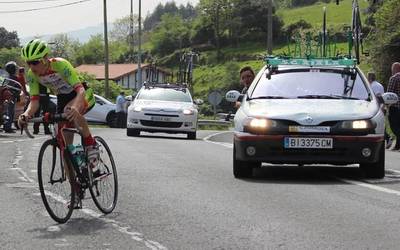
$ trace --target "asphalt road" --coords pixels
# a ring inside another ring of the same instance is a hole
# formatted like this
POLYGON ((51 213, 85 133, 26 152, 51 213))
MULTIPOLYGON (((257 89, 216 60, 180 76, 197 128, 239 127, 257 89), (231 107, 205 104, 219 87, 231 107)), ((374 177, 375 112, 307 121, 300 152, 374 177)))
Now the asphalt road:
POLYGON ((113 129, 94 129, 95 133, 105 138, 111 147, 118 167, 119 183, 119 199, 115 212, 103 217, 90 199, 84 200, 84 209, 75 211, 68 223, 59 226, 48 216, 39 195, 36 174, 37 157, 40 146, 46 137, 40 136, 33 140, 18 135, 6 136, 0 133, 0 210, 2 214, 0 221, 0 249, 400 249, 400 152, 387 152, 387 178, 380 180, 365 180, 357 167, 307 166, 303 167, 285 166, 265 166, 254 173, 254 178, 243 180, 234 179, 232 173, 232 133, 199 132, 199 139, 195 141, 186 140, 183 136, 154 135, 148 134, 138 138, 126 137, 125 130, 113 129))

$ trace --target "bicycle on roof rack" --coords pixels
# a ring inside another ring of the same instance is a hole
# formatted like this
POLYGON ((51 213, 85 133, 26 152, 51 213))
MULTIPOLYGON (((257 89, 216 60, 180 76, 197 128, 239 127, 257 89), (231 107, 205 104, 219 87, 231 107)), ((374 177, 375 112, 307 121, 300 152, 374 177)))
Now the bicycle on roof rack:
MULTIPOLYGON (((369 56, 369 53, 364 51, 363 40, 363 32, 361 16, 360 12, 360 8, 358 0, 352 0, 352 16, 350 28, 351 36, 351 43, 349 46, 349 55, 353 56, 353 52, 356 60, 357 60, 357 64, 360 64, 360 56, 361 54, 369 56)), ((339 0, 336 0, 336 4, 339 5, 339 0)), ((371 0, 375 3, 377 1, 375 0, 371 0)))

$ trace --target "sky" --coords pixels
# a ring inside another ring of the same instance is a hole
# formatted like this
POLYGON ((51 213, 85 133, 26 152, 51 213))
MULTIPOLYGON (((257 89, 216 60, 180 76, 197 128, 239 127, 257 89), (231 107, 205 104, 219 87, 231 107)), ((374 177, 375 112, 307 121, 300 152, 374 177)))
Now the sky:
MULTIPOLYGON (((39 1, 37 0, 0 0, 0 26, 9 31, 17 31, 19 38, 31 36, 50 34, 64 33, 92 26, 96 26, 103 23, 103 0, 91 0, 77 4, 58 8, 19 13, 4 13, 4 11, 9 11, 22 10, 66 4, 85 0, 40 0, 43 2, 29 3, 29 1, 39 1), (15 3, 17 2, 25 2, 23 3, 15 3)), ((108 23, 112 22, 118 18, 129 15, 130 11, 130 0, 107 0, 107 11, 108 23)), ((156 7, 160 3, 165 3, 172 0, 142 0, 142 12, 144 17, 156 7)), ((189 3, 196 4, 200 0, 175 0, 176 5, 189 3)), ((134 0, 134 13, 138 13, 138 0, 134 0)))

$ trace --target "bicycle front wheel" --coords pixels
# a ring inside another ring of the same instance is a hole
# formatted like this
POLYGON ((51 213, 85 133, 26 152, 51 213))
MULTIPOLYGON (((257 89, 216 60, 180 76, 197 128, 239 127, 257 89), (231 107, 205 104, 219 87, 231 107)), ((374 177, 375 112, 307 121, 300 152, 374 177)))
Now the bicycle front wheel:
POLYGON ((100 155, 99 162, 96 169, 98 170, 97 174, 93 174, 92 169, 89 167, 90 176, 93 176, 89 190, 91 194, 93 200, 98 209, 105 214, 111 213, 114 209, 116 205, 118 196, 118 181, 117 172, 114 160, 110 149, 106 143, 105 140, 98 136, 94 136, 99 148, 100 155))
POLYGON ((64 168, 61 157, 61 153, 56 141, 53 139, 45 141, 40 150, 38 162, 38 179, 40 194, 46 209, 52 219, 59 223, 66 223, 72 214, 74 206, 73 202, 75 197, 75 192, 73 192, 72 186, 68 179, 66 171, 64 168))

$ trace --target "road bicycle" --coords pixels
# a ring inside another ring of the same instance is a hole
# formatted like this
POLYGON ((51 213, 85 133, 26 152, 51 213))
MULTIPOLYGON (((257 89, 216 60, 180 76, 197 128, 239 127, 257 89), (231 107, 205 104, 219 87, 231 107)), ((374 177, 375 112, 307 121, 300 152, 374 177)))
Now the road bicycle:
MULTIPOLYGON (((360 64, 360 56, 361 54, 368 55, 368 53, 364 52, 363 39, 363 32, 362 23, 359 4, 358 0, 352 0, 352 16, 350 29, 351 33, 351 46, 350 44, 351 49, 350 49, 349 53, 354 53, 354 55, 349 54, 351 55, 349 56, 354 56, 357 62, 357 64, 360 64)), ((339 0, 337 0, 336 2, 337 6, 339 4, 339 0)), ((371 0, 374 4, 377 0, 371 0)))
MULTIPOLYGON (((78 150, 84 148, 83 138, 80 130, 75 128, 68 128, 64 114, 51 114, 47 113, 43 116, 27 120, 28 123, 42 122, 46 122, 53 125, 53 129, 52 138, 45 141, 42 145, 39 153, 37 169, 39 189, 45 207, 52 219, 59 223, 64 223, 68 221, 71 216, 74 209, 78 208, 82 208, 82 202, 88 189, 96 206, 102 213, 107 214, 113 211, 117 203, 118 193, 118 180, 116 166, 111 152, 109 147, 104 139, 98 136, 94 137, 98 145, 100 154, 97 166, 95 171, 88 163, 86 153, 82 150, 78 150), (76 144, 66 145, 65 136, 66 133, 78 134, 81 139, 81 145, 76 144), (75 196, 79 197, 80 204, 75 204, 77 200, 75 196), (70 148, 74 148, 76 152, 72 152, 70 148), (81 159, 80 165, 77 159, 81 159)), ((22 128, 29 137, 33 138, 26 125, 22 128)))

